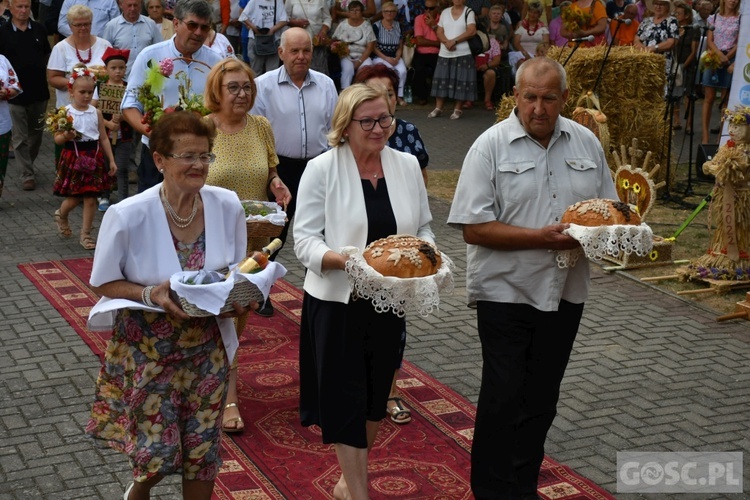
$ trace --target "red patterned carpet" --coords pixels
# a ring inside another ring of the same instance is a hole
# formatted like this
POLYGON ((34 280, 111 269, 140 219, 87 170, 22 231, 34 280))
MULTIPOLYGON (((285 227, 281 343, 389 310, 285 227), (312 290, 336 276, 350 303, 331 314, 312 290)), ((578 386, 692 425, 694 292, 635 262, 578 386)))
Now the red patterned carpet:
MULTIPOLYGON (((244 432, 223 440, 222 455, 224 462, 213 496, 219 499, 310 499, 329 498, 339 473, 335 456, 331 446, 322 445, 317 427, 305 428, 299 424, 298 405, 298 362, 297 343, 301 298, 300 290, 280 280, 271 292, 277 314, 271 318, 251 317, 252 324, 245 330, 240 346, 239 404, 246 427, 244 432)), ((472 499, 469 486, 469 458, 475 409, 470 403, 411 364, 405 361, 399 383, 406 403, 412 409, 413 421, 400 427, 386 419, 370 456, 370 490, 374 499, 394 498, 417 499, 472 499)), ((19 265, 20 269, 72 326, 98 356, 104 350, 108 335, 86 330, 86 317, 97 298, 87 286, 92 260, 87 258, 19 265)), ((546 456, 540 478, 539 494, 545 499, 609 499, 615 497, 546 456)))

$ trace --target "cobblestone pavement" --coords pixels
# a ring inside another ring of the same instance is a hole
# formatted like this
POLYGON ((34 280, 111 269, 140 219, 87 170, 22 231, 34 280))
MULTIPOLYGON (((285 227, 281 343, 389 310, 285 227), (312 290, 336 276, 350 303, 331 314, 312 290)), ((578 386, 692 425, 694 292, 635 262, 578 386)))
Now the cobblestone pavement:
MULTIPOLYGON (((714 311, 633 280, 623 273, 606 274, 595 266, 591 295, 563 385, 559 412, 547 441, 548 454, 614 493, 616 480, 616 452, 632 450, 669 451, 741 451, 750 449, 750 328, 747 320, 716 324, 714 311)), ((94 448, 83 436, 99 361, 73 330, 20 272, 18 263, 92 256, 80 247, 76 238, 62 240, 57 237, 52 216, 60 201, 51 195, 53 168, 51 140, 45 139, 36 192, 21 192, 17 168, 11 159, 5 191, 0 199, 0 356, 0 499, 58 498, 79 499, 120 499, 130 472, 123 456, 94 448)), ((449 204, 433 199, 434 228, 439 246, 452 257, 457 267, 455 293, 445 298, 438 313, 426 318, 410 317, 406 358, 475 403, 480 383, 481 357, 474 312, 465 307, 465 252, 460 233, 445 226, 449 204)), ((466 112, 461 120, 425 120, 429 107, 412 107, 399 113, 418 124, 433 156, 432 168, 458 168, 469 145, 493 120, 491 113, 476 108, 466 112)), ((301 285, 303 271, 286 249, 280 259, 290 270, 288 280, 301 285)), ((173 478, 155 490, 155 498, 177 498, 179 482, 173 478)), ((80 209, 70 216, 75 232, 80 228, 80 209)), ((750 479, 747 465, 744 472, 745 485, 750 479)))

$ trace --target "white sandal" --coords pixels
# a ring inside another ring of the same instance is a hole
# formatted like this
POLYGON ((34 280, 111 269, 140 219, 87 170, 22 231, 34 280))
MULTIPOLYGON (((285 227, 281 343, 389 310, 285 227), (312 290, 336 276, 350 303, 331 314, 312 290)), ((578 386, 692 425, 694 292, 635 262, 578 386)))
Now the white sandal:
POLYGON ((433 118, 438 117, 442 115, 443 111, 441 108, 437 108, 437 106, 433 111, 428 114, 428 118, 433 118))

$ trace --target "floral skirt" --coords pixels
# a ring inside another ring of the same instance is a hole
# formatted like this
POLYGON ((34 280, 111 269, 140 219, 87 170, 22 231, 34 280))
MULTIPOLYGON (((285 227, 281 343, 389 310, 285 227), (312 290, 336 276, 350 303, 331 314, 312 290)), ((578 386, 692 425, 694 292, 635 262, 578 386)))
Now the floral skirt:
POLYGON ((433 76, 431 94, 434 97, 454 99, 458 101, 475 101, 477 96, 476 83, 476 68, 473 56, 467 55, 453 58, 438 57, 438 61, 433 76))
POLYGON ((58 196, 68 197, 73 196, 98 196, 112 189, 114 177, 109 175, 109 165, 105 161, 102 151, 98 146, 98 141, 86 141, 76 143, 77 153, 72 142, 66 143, 60 154, 60 158, 57 164, 56 178, 53 187, 53 193, 58 196), (96 166, 92 172, 85 172, 75 169, 74 165, 78 156, 87 156, 93 158, 96 166))
POLYGON ((158 475, 182 474, 184 479, 208 481, 216 479, 220 465, 221 418, 226 396, 225 390, 229 368, 227 358, 216 319, 212 317, 180 321, 164 314, 125 309, 118 312, 112 338, 108 344, 97 382, 95 398, 86 432, 90 436, 105 442, 108 446, 129 456, 135 481, 144 481, 158 475))

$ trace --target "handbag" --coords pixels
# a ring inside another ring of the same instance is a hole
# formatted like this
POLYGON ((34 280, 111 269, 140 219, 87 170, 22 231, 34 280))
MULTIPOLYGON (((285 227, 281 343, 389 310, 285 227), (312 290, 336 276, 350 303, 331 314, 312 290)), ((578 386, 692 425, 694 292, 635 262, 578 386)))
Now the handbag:
MULTIPOLYGON (((255 39, 254 54, 258 56, 271 56, 277 54, 278 50, 276 42, 276 38, 274 34, 268 34, 270 30, 269 28, 259 29, 260 34, 255 34, 255 39)), ((273 25, 276 25, 276 1, 274 0, 273 15, 273 25)))
MULTIPOLYGON (((477 30, 474 36, 468 40, 469 47, 472 55, 475 56, 479 55, 485 52, 489 49, 489 39, 485 33, 477 29, 477 30)), ((473 10, 467 7, 465 11, 465 23, 468 28, 468 13, 473 10)), ((476 13, 475 18, 476 20, 476 13)))
POLYGON ((96 156, 98 153, 99 148, 99 144, 97 144, 97 148, 95 154, 92 156, 87 155, 81 156, 77 148, 77 142, 73 140, 76 153, 76 159, 72 166, 73 170, 88 174, 92 173, 95 171, 97 163, 96 160, 96 156))

